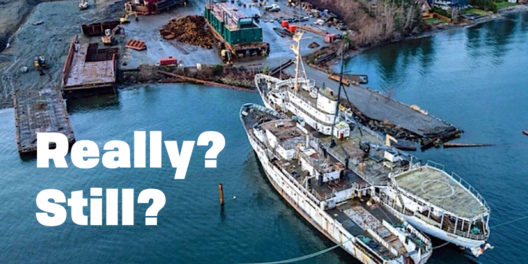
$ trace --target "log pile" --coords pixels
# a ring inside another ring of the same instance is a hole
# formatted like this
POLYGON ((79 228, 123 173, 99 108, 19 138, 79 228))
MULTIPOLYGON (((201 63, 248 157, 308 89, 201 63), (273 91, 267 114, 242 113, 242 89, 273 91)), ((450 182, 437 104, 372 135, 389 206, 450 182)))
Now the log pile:
POLYGON ((203 16, 193 15, 195 16, 188 16, 178 19, 172 19, 169 23, 165 25, 160 29, 160 33, 163 38, 168 40, 173 39, 191 45, 200 46, 207 49, 211 49, 213 45, 215 40, 211 32, 207 28, 205 20, 203 16))

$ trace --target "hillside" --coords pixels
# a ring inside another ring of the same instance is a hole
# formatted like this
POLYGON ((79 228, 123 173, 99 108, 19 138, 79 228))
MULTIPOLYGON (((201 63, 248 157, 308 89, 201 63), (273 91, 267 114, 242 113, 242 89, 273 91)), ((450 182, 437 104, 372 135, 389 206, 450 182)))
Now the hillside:
POLYGON ((306 0, 320 8, 324 8, 328 9, 342 18, 349 28, 357 32, 352 38, 352 42, 357 46, 364 46, 375 45, 385 41, 401 39, 402 36, 410 34, 419 31, 419 26, 421 22, 420 12, 415 1, 411 0, 391 1, 386 0, 370 1, 344 0, 306 0))

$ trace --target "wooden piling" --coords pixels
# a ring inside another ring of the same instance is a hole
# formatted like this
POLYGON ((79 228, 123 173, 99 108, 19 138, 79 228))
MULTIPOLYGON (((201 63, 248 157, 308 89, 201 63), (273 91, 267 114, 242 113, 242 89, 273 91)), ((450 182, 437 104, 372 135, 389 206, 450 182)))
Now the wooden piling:
POLYGON ((224 199, 223 186, 221 182, 218 186, 219 192, 219 196, 220 204, 223 208, 224 203, 224 199))
POLYGON ((443 146, 445 148, 454 148, 471 147, 483 147, 492 146, 492 144, 482 144, 464 143, 444 143, 443 146))

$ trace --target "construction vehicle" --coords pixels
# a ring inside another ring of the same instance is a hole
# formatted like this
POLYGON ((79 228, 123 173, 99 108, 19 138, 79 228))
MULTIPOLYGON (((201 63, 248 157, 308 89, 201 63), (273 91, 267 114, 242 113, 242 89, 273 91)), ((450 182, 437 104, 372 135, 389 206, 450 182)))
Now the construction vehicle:
POLYGON ((124 4, 124 8, 125 12, 123 17, 121 18, 120 19, 120 23, 123 24, 130 23, 130 20, 129 22, 128 17, 132 15, 135 16, 135 21, 136 21, 140 20, 138 18, 137 12, 133 11, 132 6, 130 2, 128 2, 124 4))
POLYGON ((81 0, 81 2, 79 4, 79 8, 80 10, 84 10, 88 8, 88 6, 89 6, 87 1, 85 0, 81 0))
POLYGON ((113 29, 112 30, 108 29, 105 30, 105 36, 101 37, 101 40, 103 44, 108 46, 112 46, 117 44, 117 40, 115 38, 115 33, 122 29, 122 27, 118 25, 113 29))
POLYGON ((36 56, 34 60, 34 65, 35 69, 39 72, 40 75, 44 75, 44 70, 49 68, 46 62, 46 60, 44 56, 36 56))

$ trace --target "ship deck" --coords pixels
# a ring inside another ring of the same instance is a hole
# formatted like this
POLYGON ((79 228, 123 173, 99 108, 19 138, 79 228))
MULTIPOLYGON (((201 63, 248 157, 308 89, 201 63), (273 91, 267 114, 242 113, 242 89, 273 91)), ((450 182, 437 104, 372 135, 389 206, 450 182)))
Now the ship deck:
POLYGON ((397 250, 399 255, 402 255, 406 253, 404 245, 391 233, 382 224, 383 219, 393 226, 401 224, 399 220, 379 205, 380 204, 367 205, 368 197, 364 197, 364 199, 358 198, 357 197, 352 200, 340 205, 335 208, 327 210, 326 212, 335 219, 342 224, 345 229, 353 235, 359 238, 371 248, 382 255, 392 259, 396 256, 383 246, 374 240, 372 236, 365 230, 371 229, 381 237, 393 248, 397 250))
MULTIPOLYGON (((338 157, 343 163, 347 156, 349 157, 350 167, 354 166, 359 168, 357 172, 371 184, 383 184, 389 181, 388 175, 392 170, 383 164, 384 150, 371 148, 369 154, 365 156, 365 152, 360 147, 360 142, 369 142, 378 145, 383 145, 382 140, 366 131, 360 132, 358 127, 355 127, 350 130, 350 137, 342 140, 336 139, 337 146, 330 150, 331 154, 339 156, 338 157), (360 168, 358 167, 359 163, 363 164, 360 168)), ((330 145, 331 137, 327 136, 319 137, 319 140, 326 146, 330 145)))
POLYGON ((420 197, 428 202, 433 204, 460 217, 468 219, 473 219, 487 212, 487 210, 483 203, 468 190, 443 171, 423 166, 421 168, 398 175, 394 179, 399 187, 415 196, 420 197))

